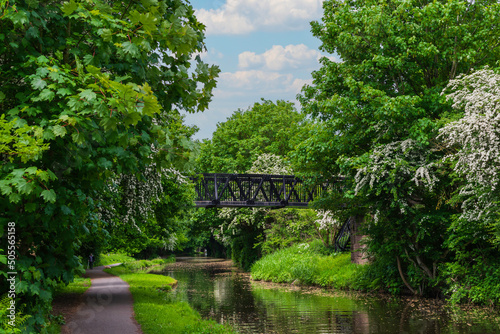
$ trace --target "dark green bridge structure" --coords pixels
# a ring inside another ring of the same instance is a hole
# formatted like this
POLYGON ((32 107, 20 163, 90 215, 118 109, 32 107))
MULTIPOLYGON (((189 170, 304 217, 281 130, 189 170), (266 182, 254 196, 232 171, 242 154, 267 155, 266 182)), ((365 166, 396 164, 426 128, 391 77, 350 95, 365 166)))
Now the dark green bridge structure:
POLYGON ((197 207, 271 207, 275 208, 288 207, 307 207, 308 203, 319 197, 324 193, 330 189, 341 186, 342 177, 331 182, 313 185, 307 184, 300 179, 292 175, 245 174, 227 174, 215 173, 213 174, 201 174, 191 179, 195 184, 196 196, 195 203, 197 207))
MULTIPOLYGON (((195 202, 196 207, 214 208, 229 207, 264 207, 279 208, 288 207, 307 208, 310 202, 320 197, 329 190, 341 190, 343 178, 337 178, 328 182, 312 185, 292 175, 246 174, 205 173, 191 178, 195 186, 196 195, 195 202)), ((350 239, 351 223, 350 217, 343 225, 336 237, 335 247, 339 251, 348 249, 350 239)))

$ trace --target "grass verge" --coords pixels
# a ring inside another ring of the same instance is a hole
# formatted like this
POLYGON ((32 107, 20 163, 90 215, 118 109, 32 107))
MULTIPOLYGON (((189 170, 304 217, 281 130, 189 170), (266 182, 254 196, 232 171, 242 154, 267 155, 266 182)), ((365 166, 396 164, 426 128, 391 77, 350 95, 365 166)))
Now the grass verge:
POLYGON ((73 282, 65 286, 63 285, 58 286, 55 291, 54 295, 55 297, 66 294, 83 294, 91 285, 91 278, 76 277, 73 282))
POLYGON ((370 265, 359 265, 351 263, 350 253, 345 253, 326 255, 322 252, 321 248, 314 244, 300 244, 269 254, 252 265, 251 272, 252 279, 257 280, 271 281, 278 283, 294 283, 308 285, 315 285, 325 287, 332 287, 338 289, 346 289, 365 290, 365 281, 361 278, 370 265))
POLYGON ((122 253, 108 253, 104 254, 100 254, 99 260, 97 264, 95 265, 108 265, 118 263, 122 263, 135 261, 135 259, 134 258, 122 253))
POLYGON ((61 326, 64 322, 64 314, 77 305, 77 302, 82 294, 91 286, 91 282, 90 278, 76 277, 73 282, 67 285, 60 284, 54 291, 53 312, 55 312, 50 318, 49 324, 46 329, 48 334, 57 334, 61 333, 61 326))
POLYGON ((142 331, 146 334, 166 333, 173 334, 200 334, 205 333, 209 334, 236 333, 231 327, 221 325, 211 320, 203 320, 197 312, 190 307, 187 303, 174 300, 169 293, 175 285, 177 281, 171 277, 160 275, 150 274, 143 272, 134 272, 137 270, 144 270, 142 261, 134 261, 109 269, 105 269, 105 271, 118 276, 128 283, 134 300, 134 306, 135 318, 141 326, 142 331))

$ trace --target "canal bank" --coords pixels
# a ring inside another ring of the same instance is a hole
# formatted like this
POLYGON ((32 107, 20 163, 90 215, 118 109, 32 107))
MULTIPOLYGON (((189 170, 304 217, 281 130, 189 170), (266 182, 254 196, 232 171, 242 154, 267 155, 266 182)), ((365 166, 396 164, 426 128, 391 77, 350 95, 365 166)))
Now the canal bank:
POLYGON ((414 298, 395 298, 358 293, 340 292, 325 289, 251 281, 249 274, 240 271, 227 260, 201 257, 193 258, 183 257, 156 274, 171 276, 179 282, 177 287, 169 295, 172 300, 188 302, 204 318, 231 325, 242 333, 428 333, 500 333, 499 315, 480 308, 450 308, 439 301, 414 298))

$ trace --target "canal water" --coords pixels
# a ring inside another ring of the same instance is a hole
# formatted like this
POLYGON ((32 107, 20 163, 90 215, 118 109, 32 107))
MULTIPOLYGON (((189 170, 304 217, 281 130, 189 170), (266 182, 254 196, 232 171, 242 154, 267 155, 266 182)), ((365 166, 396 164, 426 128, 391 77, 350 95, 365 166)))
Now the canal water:
POLYGON ((168 275, 178 280, 178 286, 173 290, 172 298, 186 301, 205 318, 213 319, 220 323, 230 323, 241 333, 281 333, 285 334, 298 333, 345 333, 354 334, 377 333, 417 333, 421 334, 440 333, 500 333, 500 317, 498 313, 475 309, 451 310, 438 301, 413 299, 395 299, 384 297, 334 292, 320 289, 282 285, 251 281, 249 275, 232 266, 231 261, 204 257, 186 258, 177 258, 177 262, 166 267, 160 274, 168 275))

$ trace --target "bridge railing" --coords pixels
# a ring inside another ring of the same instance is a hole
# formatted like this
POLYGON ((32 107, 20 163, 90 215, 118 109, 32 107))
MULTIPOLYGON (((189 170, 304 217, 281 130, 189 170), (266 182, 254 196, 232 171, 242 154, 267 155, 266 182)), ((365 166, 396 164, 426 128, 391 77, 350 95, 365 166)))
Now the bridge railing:
POLYGON ((207 173, 191 178, 195 184, 196 196, 195 202, 197 207, 282 207, 286 206, 299 207, 307 207, 308 203, 319 197, 329 188, 334 186, 338 186, 340 179, 327 183, 319 184, 312 186, 304 182, 300 179, 292 175, 245 174, 235 174, 207 173))

